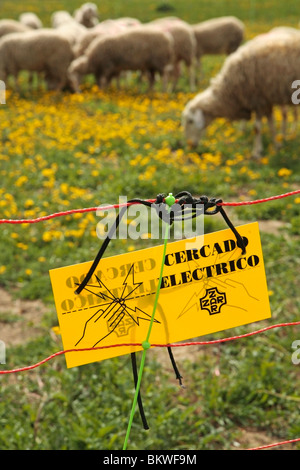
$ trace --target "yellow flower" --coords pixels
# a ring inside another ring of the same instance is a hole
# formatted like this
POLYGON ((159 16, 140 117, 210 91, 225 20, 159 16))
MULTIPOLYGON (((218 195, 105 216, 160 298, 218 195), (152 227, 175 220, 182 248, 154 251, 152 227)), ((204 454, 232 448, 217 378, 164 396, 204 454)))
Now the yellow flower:
POLYGON ((32 270, 30 269, 26 269, 25 272, 26 275, 30 276, 32 274, 32 270))
POLYGON ((22 176, 20 176, 15 183, 15 184, 17 187, 21 187, 22 185, 28 181, 28 177, 24 175, 22 176))
POLYGON ((56 327, 52 327, 52 331, 57 335, 60 335, 60 327, 58 326, 54 326, 56 327))
POLYGON ((258 192, 254 189, 252 189, 248 191, 248 194, 251 195, 255 196, 257 193, 258 192))
POLYGON ((19 242, 18 244, 17 242, 17 247, 25 251, 28 249, 28 245, 25 244, 21 242, 19 242))
POLYGON ((46 260, 47 259, 43 256, 40 256, 38 259, 39 262, 45 262, 46 260))
POLYGON ((26 208, 29 207, 33 206, 34 205, 34 201, 31 199, 27 199, 24 204, 26 208))
POLYGON ((4 273, 6 270, 6 266, 2 265, 1 267, 0 265, 0 275, 4 273))
POLYGON ((42 236, 43 240, 43 241, 47 242, 51 241, 52 237, 50 232, 44 231, 42 236))
POLYGON ((292 172, 293 171, 286 168, 281 168, 278 172, 278 176, 282 177, 291 175, 292 172))
POLYGON ((294 202, 297 204, 300 204, 300 197, 297 197, 294 202))

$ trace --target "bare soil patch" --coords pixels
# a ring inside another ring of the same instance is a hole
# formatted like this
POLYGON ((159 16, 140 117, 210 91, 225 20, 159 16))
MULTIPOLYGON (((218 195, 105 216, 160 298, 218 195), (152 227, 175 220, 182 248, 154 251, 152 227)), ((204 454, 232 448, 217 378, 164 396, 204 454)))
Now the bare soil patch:
POLYGON ((46 309, 46 308, 42 301, 38 300, 30 300, 14 299, 11 294, 2 288, 0 288, 0 339, 4 342, 6 346, 14 346, 33 339, 42 332, 41 322, 46 309))

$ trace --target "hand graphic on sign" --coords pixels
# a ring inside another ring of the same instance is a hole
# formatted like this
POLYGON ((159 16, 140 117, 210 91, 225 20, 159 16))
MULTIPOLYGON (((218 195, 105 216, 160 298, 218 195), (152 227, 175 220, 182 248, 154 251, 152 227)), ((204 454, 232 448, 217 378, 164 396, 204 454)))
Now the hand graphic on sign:
POLYGON ((259 304, 259 299, 250 294, 244 284, 235 280, 229 278, 224 281, 220 279, 214 280, 213 284, 218 287, 219 291, 221 288, 226 294, 227 298, 227 302, 226 306, 232 308, 236 308, 242 310, 246 312, 256 310, 259 304))

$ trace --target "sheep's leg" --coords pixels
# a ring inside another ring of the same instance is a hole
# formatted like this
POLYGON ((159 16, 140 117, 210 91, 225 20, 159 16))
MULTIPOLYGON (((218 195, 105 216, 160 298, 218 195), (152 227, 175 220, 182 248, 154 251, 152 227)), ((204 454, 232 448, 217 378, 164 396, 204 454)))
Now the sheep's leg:
POLYGON ((202 79, 202 73, 201 58, 199 57, 197 57, 195 61, 195 82, 198 86, 202 79))
POLYGON ((188 67, 189 84, 190 90, 191 92, 195 92, 196 88, 196 82, 195 69, 195 65, 193 61, 188 67))
POLYGON ((34 84, 34 72, 29 72, 28 81, 28 86, 32 91, 34 84))
POLYGON ((148 75, 149 77, 149 87, 148 92, 152 92, 153 90, 154 85, 155 81, 155 72, 154 70, 150 70, 148 75))
POLYGON ((276 141, 276 131, 274 123, 274 118, 272 112, 268 117, 268 123, 270 131, 273 144, 275 148, 276 149, 278 149, 280 147, 279 142, 276 141))
POLYGON ((164 71, 162 75, 162 91, 163 93, 167 93, 168 89, 169 75, 168 71, 164 71))
POLYGON ((258 159, 260 159, 262 155, 263 148, 262 137, 262 122, 261 117, 256 116, 254 125, 254 129, 255 135, 252 153, 253 158, 258 159))
POLYGON ((293 120, 292 127, 291 129, 292 133, 296 132, 298 117, 298 111, 297 106, 294 105, 293 108, 293 120))
POLYGON ((175 92, 177 84, 179 79, 180 73, 180 65, 177 61, 177 63, 175 63, 173 70, 173 81, 172 92, 175 92))
POLYGON ((13 75, 14 85, 15 90, 20 94, 21 92, 21 88, 19 75, 18 74, 14 74, 16 75, 13 75))
POLYGON ((49 76, 48 79, 48 88, 52 89, 59 92, 62 91, 67 82, 67 79, 64 77, 57 77, 57 81, 55 78, 55 76, 49 76), (53 80, 53 86, 51 83, 51 77, 53 80))
POLYGON ((286 137, 287 123, 287 110, 286 106, 282 106, 281 108, 282 118, 282 133, 284 139, 286 137))
POLYGON ((165 67, 160 75, 161 75, 162 81, 162 91, 163 93, 167 93, 168 91, 168 86, 171 74, 173 71, 173 66, 168 65, 168 66, 165 67))

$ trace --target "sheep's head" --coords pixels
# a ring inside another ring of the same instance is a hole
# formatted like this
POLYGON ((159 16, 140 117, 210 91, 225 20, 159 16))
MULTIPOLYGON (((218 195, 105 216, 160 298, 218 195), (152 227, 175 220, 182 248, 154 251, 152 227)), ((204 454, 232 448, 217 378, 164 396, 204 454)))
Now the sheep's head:
POLYGON ((99 23, 98 8, 96 4, 88 2, 82 6, 83 24, 84 22, 85 26, 90 28, 95 26, 99 23))
POLYGON ((199 141, 203 134, 204 129, 207 125, 206 118, 203 111, 198 108, 193 108, 187 105, 182 114, 182 123, 184 130, 185 137, 189 145, 196 147, 199 141))
POLYGON ((79 86, 81 80, 84 75, 88 73, 88 58, 83 55, 72 61, 68 69, 67 75, 71 86, 75 92, 79 92, 80 91, 79 86))

